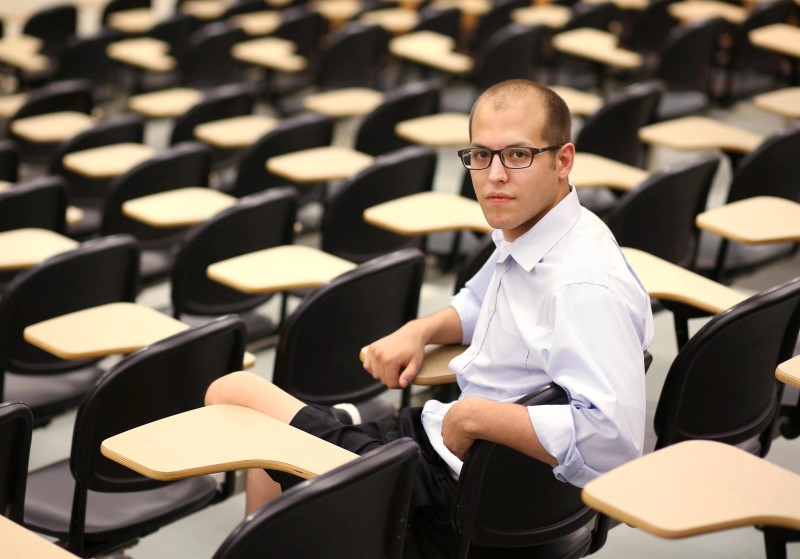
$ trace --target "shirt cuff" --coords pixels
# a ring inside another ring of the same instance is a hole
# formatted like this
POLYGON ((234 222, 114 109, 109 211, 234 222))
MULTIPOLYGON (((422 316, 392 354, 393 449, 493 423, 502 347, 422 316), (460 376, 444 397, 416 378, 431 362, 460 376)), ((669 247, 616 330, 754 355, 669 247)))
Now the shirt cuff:
POLYGON ((569 483, 581 488, 598 474, 585 465, 584 460, 577 448, 571 406, 567 405, 540 405, 528 407, 528 413, 537 436, 544 449, 556 459, 558 463, 553 472, 558 480, 569 483))

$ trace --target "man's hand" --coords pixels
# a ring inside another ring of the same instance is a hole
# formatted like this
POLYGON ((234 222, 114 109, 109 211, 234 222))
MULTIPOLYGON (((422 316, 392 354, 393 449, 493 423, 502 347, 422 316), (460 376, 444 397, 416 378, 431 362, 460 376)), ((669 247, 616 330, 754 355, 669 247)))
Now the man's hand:
POLYGON ((456 456, 463 461, 466 457, 467 452, 476 439, 476 423, 479 423, 485 411, 493 402, 482 398, 470 397, 457 401, 447 412, 443 419, 442 428, 442 435, 445 446, 456 456))
POLYGON ((413 327, 406 325, 395 332, 369 345, 364 359, 363 366, 374 378, 390 388, 406 388, 416 377, 423 363, 425 343, 415 331, 413 327))

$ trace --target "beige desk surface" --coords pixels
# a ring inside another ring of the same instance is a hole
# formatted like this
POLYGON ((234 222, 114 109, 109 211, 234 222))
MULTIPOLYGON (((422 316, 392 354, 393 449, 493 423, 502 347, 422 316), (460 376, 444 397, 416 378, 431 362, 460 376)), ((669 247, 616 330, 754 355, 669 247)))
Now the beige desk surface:
POLYGON ((136 165, 150 158, 156 153, 155 149, 148 145, 131 143, 119 143, 70 153, 63 158, 63 165, 69 170, 93 178, 110 178, 121 175, 136 165))
POLYGON ((47 57, 38 53, 38 51, 41 47, 41 40, 30 36, 21 35, 16 37, 8 37, 0 39, 0 62, 27 71, 35 72, 47 69, 49 65, 49 61, 47 57))
POLYGON ((267 37, 238 43, 232 47, 232 54, 234 58, 247 63, 283 72, 299 72, 307 68, 307 61, 303 56, 296 54, 296 45, 290 41, 274 37, 267 37))
POLYGON ((394 55, 453 74, 464 74, 472 70, 474 63, 469 56, 455 52, 455 42, 449 37, 431 31, 420 31, 393 38, 389 44, 389 50, 394 55))
POLYGON ((572 12, 569 7, 555 4, 538 4, 513 10, 511 14, 511 18, 514 22, 525 25, 545 25, 552 29, 561 29, 570 19, 572 12))
POLYGON ((466 229, 483 233, 491 231, 478 202, 453 193, 437 192, 424 192, 403 197, 368 208, 363 214, 365 221, 373 225, 404 235, 423 235, 440 232, 466 229))
POLYGON ((278 125, 278 121, 274 118, 266 115, 250 114, 204 123, 195 127, 194 132, 195 137, 209 144, 226 149, 235 149, 249 146, 278 125))
POLYGON ((242 255, 212 264, 207 269, 208 277, 231 288, 250 294, 277 292, 295 289, 318 287, 336 277, 355 268, 356 264, 313 248, 300 245, 284 245, 242 255))
POLYGON ((573 168, 570 174, 570 182, 578 188, 607 187, 619 190, 631 190, 637 186, 650 175, 647 171, 594 154, 588 153, 576 153, 573 168))
POLYGON ((122 205, 123 214, 153 227, 166 228, 191 226, 202 222, 219 212, 235 204, 237 198, 211 188, 199 187, 186 187, 129 200, 122 205))
POLYGON ((281 13, 277 11, 266 10, 256 12, 234 15, 231 19, 234 24, 240 26, 248 35, 257 36, 268 35, 274 31, 280 23, 281 19, 281 13))
POLYGON ((304 478, 314 477, 355 459, 357 455, 315 437, 250 408, 223 404, 199 408, 144 425, 105 440, 100 446, 103 455, 145 476, 160 480, 172 480, 211 473, 251 468, 267 468, 285 471, 304 478))
POLYGON ((158 22, 158 16, 155 11, 149 8, 135 8, 137 9, 124 10, 115 12, 109 15, 108 22, 108 26, 112 28, 127 34, 140 34, 148 31, 158 22))
POLYGON ((645 142, 679 150, 693 150, 716 149, 746 153, 756 148, 763 140, 763 136, 730 125, 711 118, 699 116, 691 116, 660 122, 642 127, 639 131, 639 138, 645 142))
POLYGON ((303 104, 306 109, 334 118, 343 118, 355 116, 363 116, 373 111, 383 100, 385 96, 382 92, 366 88, 344 88, 338 90, 334 90, 307 95, 303 100, 303 104))
MULTIPOLYGON (((431 345, 425 347, 425 358, 422 366, 417 376, 411 384, 422 386, 431 386, 445 384, 450 384, 456 381, 456 376, 448 367, 450 361, 454 358, 461 354, 466 350, 466 346, 458 345, 431 345)), ((360 350, 359 358, 363 362, 370 346, 366 346, 360 350)))
POLYGON ((694 440, 682 442, 651 453, 611 471, 588 483, 581 494, 584 502, 600 511, 654 535, 667 538, 679 538, 749 525, 768 525, 800 529, 800 476, 737 448, 718 442, 694 440))
POLYGON ((551 89, 564 99, 572 114, 582 116, 590 116, 602 107, 604 100, 600 96, 565 86, 550 86, 551 89))
POLYGON ((222 16, 227 7, 227 2, 220 0, 189 0, 180 4, 180 9, 181 13, 193 16, 201 20, 211 20, 216 19, 222 16))
POLYGON ((780 381, 784 383, 795 387, 800 388, 800 354, 780 364, 776 370, 776 378, 780 381))
POLYGON ((316 0, 311 3, 313 9, 319 12, 325 19, 334 24, 342 23, 351 19, 363 8, 360 0, 316 0))
POLYGON ((470 141, 469 134, 469 115, 464 113, 439 113, 412 119, 398 123, 395 127, 395 133, 402 138, 415 143, 435 147, 458 146, 468 146, 470 141))
POLYGON ((26 101, 28 97, 28 93, 17 93, 0 96, 0 118, 6 119, 12 117, 26 101))
POLYGON ((778 197, 760 196, 738 201, 702 212, 696 218, 696 223, 699 228, 715 233, 727 239, 746 244, 762 244, 784 242, 792 242, 800 240, 800 203, 778 197))
POLYGON ((135 95, 128 99, 128 108, 148 118, 175 118, 181 115, 203 98, 203 93, 198 90, 187 88, 170 88, 170 89, 135 95))
POLYGON ((610 33, 590 28, 580 28, 556 34, 553 38, 552 43, 555 49, 565 53, 583 58, 606 65, 622 69, 635 69, 641 66, 643 62, 642 56, 632 51, 618 47, 616 37, 610 33))
POLYGON ((668 5, 668 11, 673 17, 685 23, 708 19, 716 17, 722 17, 727 21, 734 24, 741 24, 746 18, 747 14, 747 10, 741 7, 716 0, 687 0, 668 5))
POLYGON ((365 25, 377 25, 394 34, 406 33, 415 27, 419 21, 419 16, 418 12, 400 7, 369 11, 362 15, 358 20, 365 25))
POLYGON ((434 0, 431 5, 438 10, 442 10, 455 7, 459 9, 464 14, 472 16, 480 16, 488 12, 492 5, 491 0, 434 0))
POLYGON ((271 172, 277 174, 297 183, 314 183, 347 178, 352 176, 372 164, 374 157, 343 146, 324 146, 295 152, 270 158, 266 162, 267 169, 271 172))
POLYGON ((761 48, 772 50, 791 57, 800 58, 800 28, 792 25, 780 23, 778 24, 772 24, 752 30, 747 34, 753 44, 761 48))
POLYGON ((754 96, 752 100, 754 106, 760 109, 775 113, 784 117, 795 119, 800 119, 800 87, 790 87, 754 96))
POLYGON ((167 72, 173 70, 177 65, 177 60, 168 54, 170 46, 165 42, 153 38, 143 37, 124 40, 109 44, 106 49, 107 56, 116 61, 154 72, 167 72))
POLYGON ((49 230, 34 228, 25 228, 0 232, 0 271, 15 270, 29 268, 50 257, 76 248, 80 244, 74 240, 49 230))
POLYGON ((746 299, 747 295, 643 251, 623 246, 622 250, 628 262, 637 274, 651 297, 686 304, 710 313, 715 314, 727 309, 746 299))
POLYGON ((76 559, 76 556, 70 553, 61 547, 47 540, 42 536, 12 521, 4 516, 0 516, 0 539, 3 543, 3 554, 9 557, 44 559, 76 559))
POLYGON ((73 137, 77 134, 92 127, 96 121, 92 116, 84 113, 72 111, 61 111, 27 117, 16 120, 11 123, 11 132, 29 141, 37 143, 58 143, 73 137))
POLYGON ((30 343, 63 359, 78 359, 100 357, 115 354, 130 353, 157 341, 187 329, 188 325, 165 314, 146 306, 134 303, 118 302, 99 306, 67 314, 27 326, 24 331, 24 339, 30 343))

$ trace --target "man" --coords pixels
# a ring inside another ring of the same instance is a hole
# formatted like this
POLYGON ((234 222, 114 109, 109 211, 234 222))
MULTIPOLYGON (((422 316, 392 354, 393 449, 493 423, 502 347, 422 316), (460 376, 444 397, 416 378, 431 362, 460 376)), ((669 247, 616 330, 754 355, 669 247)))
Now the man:
MULTIPOLYGON (((497 250, 444 311, 413 321, 369 346, 363 367, 388 387, 406 387, 418 373, 426 344, 468 343, 469 349, 451 362, 463 394, 455 403, 428 402, 422 410, 402 410, 397 424, 344 426, 327 411, 309 407, 256 376, 237 372, 210 386, 207 402, 246 404, 359 454, 400 436, 412 436, 420 444, 422 457, 415 482, 411 519, 415 544, 426 557, 447 556, 450 539, 449 518, 457 476, 466 453, 477 438, 500 442, 551 465, 557 478, 580 487, 596 476, 642 454, 645 405, 643 355, 653 336, 649 298, 603 223, 580 204, 568 181, 576 150, 570 142, 570 114, 563 100, 550 90, 527 80, 510 80, 493 86, 477 100, 470 118, 471 147, 458 153, 470 172, 479 203, 493 232, 497 250), (569 394, 570 405, 523 407, 512 402, 553 380, 569 394)), ((254 508, 267 501, 278 490, 263 470, 248 473, 248 506, 254 508)))

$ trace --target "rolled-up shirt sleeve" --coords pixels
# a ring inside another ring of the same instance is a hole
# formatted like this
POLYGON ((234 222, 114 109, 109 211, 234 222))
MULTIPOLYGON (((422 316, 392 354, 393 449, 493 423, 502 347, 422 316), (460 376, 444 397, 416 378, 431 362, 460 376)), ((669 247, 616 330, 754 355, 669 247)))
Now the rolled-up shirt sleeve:
POLYGON ((606 286, 589 283, 564 285, 554 296, 551 309, 552 333, 547 369, 553 380, 569 394, 569 405, 533 406, 528 408, 532 424, 542 445, 559 462, 553 473, 560 479, 580 487, 592 479, 642 454, 644 437, 645 393, 642 344, 652 333, 643 331, 647 325, 641 321, 642 309, 634 309, 606 286))

